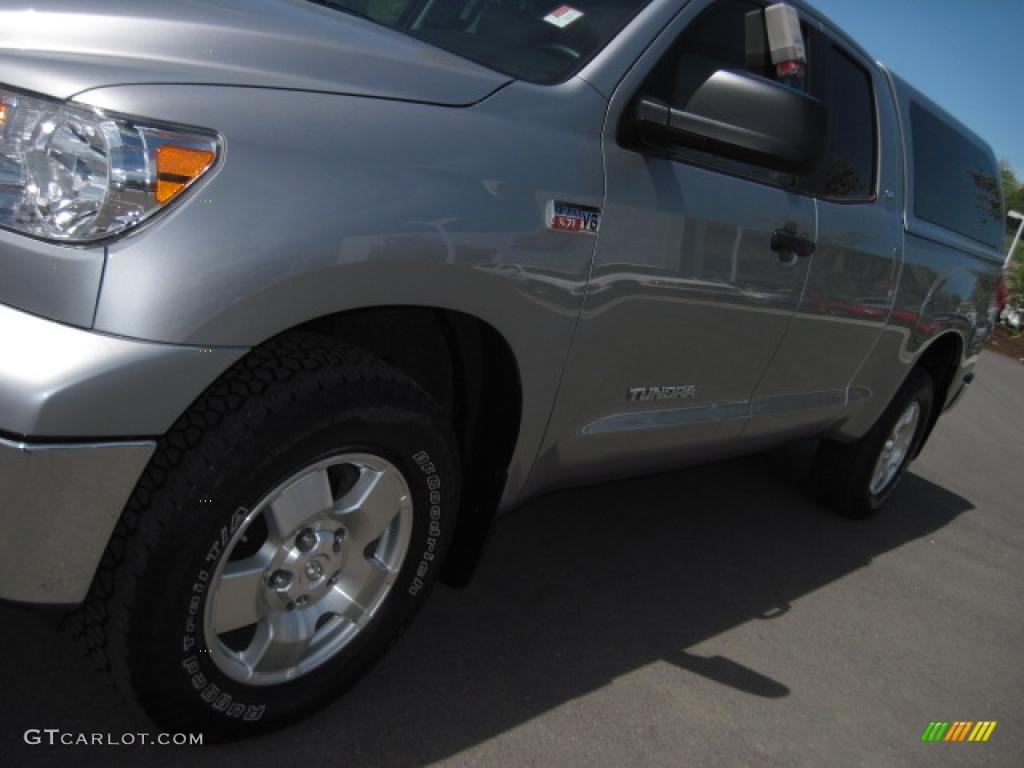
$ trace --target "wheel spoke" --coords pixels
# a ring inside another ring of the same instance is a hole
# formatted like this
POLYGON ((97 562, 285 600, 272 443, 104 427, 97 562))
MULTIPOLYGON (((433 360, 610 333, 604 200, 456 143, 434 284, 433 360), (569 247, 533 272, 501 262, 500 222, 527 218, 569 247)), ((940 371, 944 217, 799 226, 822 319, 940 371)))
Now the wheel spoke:
POLYGON ((915 403, 913 406, 907 409, 900 423, 900 431, 904 430, 909 426, 916 421, 918 410, 915 403))
POLYGON ((347 597, 368 611, 375 609, 373 603, 381 594, 382 588, 386 582, 393 580, 395 575, 382 564, 372 558, 367 559, 360 553, 353 552, 352 556, 346 563, 338 579, 337 586, 347 597))
POLYGON ((348 531, 353 551, 361 554, 367 545, 381 537, 398 514, 402 505, 408 503, 408 499, 404 497, 394 481, 394 476, 388 471, 381 472, 370 468, 362 467, 359 479, 354 486, 339 502, 337 511, 348 531))
POLYGON ((333 502, 327 473, 323 470, 317 470, 307 474, 287 488, 271 502, 266 514, 268 523, 278 540, 282 540, 310 517, 331 509, 333 502))
POLYGON ((340 584, 331 589, 324 597, 320 603, 321 615, 329 614, 338 616, 352 623, 357 624, 362 620, 366 613, 364 606, 349 595, 340 584))
POLYGON ((262 582, 267 560, 258 554, 246 559, 227 563, 221 575, 214 594, 214 607, 213 624, 217 635, 257 623, 264 616, 264 609, 260 599, 262 582))
POLYGON ((242 655, 243 662, 254 673, 267 673, 291 669, 299 664, 308 651, 316 629, 316 617, 312 611, 295 610, 284 612, 272 612, 259 625, 256 633, 249 647, 242 655))
POLYGON ((888 466, 886 460, 880 460, 877 465, 870 486, 872 492, 877 492, 881 488, 883 480, 887 472, 888 466))

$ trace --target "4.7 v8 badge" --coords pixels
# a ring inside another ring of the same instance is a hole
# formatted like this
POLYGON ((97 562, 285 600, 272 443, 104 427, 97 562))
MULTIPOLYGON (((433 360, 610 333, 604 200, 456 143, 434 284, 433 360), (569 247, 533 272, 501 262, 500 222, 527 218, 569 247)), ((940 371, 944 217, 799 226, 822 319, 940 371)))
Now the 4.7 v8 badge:
POLYGON ((597 235, 600 224, 601 212, 598 208, 583 206, 556 200, 548 202, 547 215, 547 225, 550 230, 573 232, 597 235))

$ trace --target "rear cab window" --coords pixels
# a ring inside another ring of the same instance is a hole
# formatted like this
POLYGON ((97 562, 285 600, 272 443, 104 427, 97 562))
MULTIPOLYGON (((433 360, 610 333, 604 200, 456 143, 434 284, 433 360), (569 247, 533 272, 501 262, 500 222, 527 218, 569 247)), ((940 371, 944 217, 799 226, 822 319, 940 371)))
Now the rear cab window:
POLYGON ((540 84, 553 84, 567 80, 600 51, 650 0, 574 0, 568 3, 545 0, 312 0, 318 4, 363 17, 518 79, 540 84))
POLYGON ((979 142, 918 101, 911 100, 909 108, 912 138, 913 168, 913 213, 919 219, 936 225, 997 250, 1003 242, 1003 201, 999 175, 992 153, 979 142))

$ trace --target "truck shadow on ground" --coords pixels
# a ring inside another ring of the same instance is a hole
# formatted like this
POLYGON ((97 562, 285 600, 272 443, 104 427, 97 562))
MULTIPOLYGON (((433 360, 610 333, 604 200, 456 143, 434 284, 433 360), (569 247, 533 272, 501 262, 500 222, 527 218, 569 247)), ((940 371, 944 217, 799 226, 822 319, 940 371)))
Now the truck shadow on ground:
MULTIPOLYGON (((877 556, 938 530, 972 507, 968 501, 911 473, 903 480, 886 515, 867 522, 837 519, 817 506, 805 494, 813 446, 794 446, 766 454, 657 476, 550 495, 501 520, 477 578, 466 591, 438 588, 424 612, 391 654, 343 698, 290 729, 244 743, 187 752, 192 766, 318 759, 330 753, 354 765, 423 765, 456 754, 655 661, 666 661, 752 696, 776 698, 790 694, 786 684, 725 658, 695 655, 686 649, 742 623, 784 615, 792 601, 869 564, 877 556)), ((119 700, 85 664, 80 650, 67 634, 54 632, 52 615, 2 605, 0 619, 6 650, 0 657, 0 679, 5 681, 0 756, 17 754, 17 765, 43 764, 59 760, 58 748, 24 747, 21 734, 28 728, 55 728, 75 732, 123 732, 128 721, 119 715, 119 700)), ((173 765, 185 758, 178 748, 75 749, 75 764, 106 764, 126 758, 134 765, 173 765)))

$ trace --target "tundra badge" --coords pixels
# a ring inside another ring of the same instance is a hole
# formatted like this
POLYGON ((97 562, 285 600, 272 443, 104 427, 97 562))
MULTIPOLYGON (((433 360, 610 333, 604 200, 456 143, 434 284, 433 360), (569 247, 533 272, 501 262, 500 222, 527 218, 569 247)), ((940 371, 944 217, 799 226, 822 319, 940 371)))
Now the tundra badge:
POLYGON ((696 385, 680 385, 678 386, 663 386, 641 387, 632 388, 628 390, 628 401, 641 401, 687 399, 696 396, 696 385))

